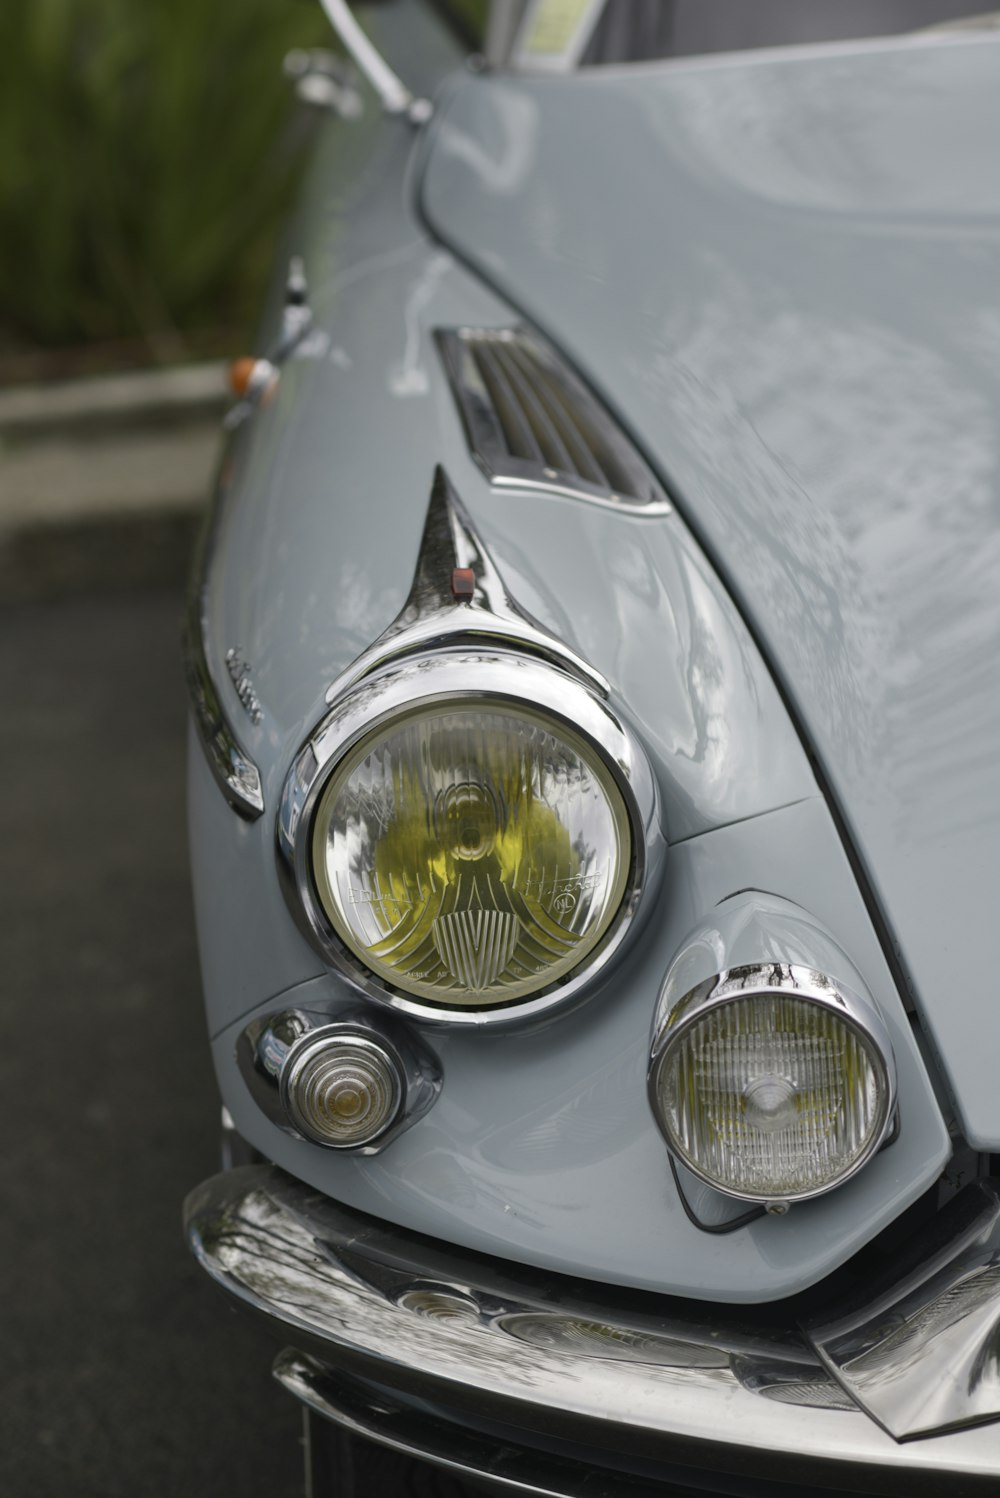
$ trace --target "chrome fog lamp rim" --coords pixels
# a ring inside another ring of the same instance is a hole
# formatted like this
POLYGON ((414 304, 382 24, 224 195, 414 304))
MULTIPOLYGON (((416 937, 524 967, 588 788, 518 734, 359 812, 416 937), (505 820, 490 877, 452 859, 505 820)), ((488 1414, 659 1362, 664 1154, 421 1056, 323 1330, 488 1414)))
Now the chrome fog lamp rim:
POLYGON ((792 1203, 814 1199, 840 1187, 862 1170, 890 1136, 896 1117, 896 1074, 894 1054, 888 1029, 874 1002, 840 980, 799 964, 769 963, 733 967, 704 980, 675 1002, 661 1019, 654 1034, 647 1078, 648 1097, 653 1115, 671 1153, 689 1172, 721 1194, 739 1201, 792 1203), (834 1180, 807 1190, 771 1192, 765 1195, 723 1184, 703 1170, 675 1138, 664 1117, 659 1098, 660 1076, 673 1051, 688 1032, 714 1011, 755 998, 795 998, 828 1010, 860 1038, 880 1072, 879 1109, 864 1149, 834 1180))
POLYGON ((310 1031, 292 1046, 282 1066, 279 1081, 280 1103, 293 1127, 306 1138, 326 1148, 347 1151, 357 1151, 375 1143, 391 1130, 397 1121, 405 1101, 405 1073, 401 1059, 385 1041, 358 1030, 346 1029, 342 1024, 310 1031), (354 1054, 382 1071, 389 1084, 390 1098, 389 1104, 377 1128, 354 1139, 336 1140, 315 1130, 300 1104, 299 1087, 304 1074, 312 1063, 333 1049, 354 1054))
POLYGON ((632 925, 662 848, 657 790, 649 762, 634 736, 610 706, 577 677, 543 659, 507 649, 462 647, 422 651, 385 666, 344 691, 297 756, 286 779, 278 815, 277 840, 283 887, 291 910, 304 932, 323 957, 368 998, 434 1025, 481 1028, 517 1024, 570 1001, 591 985, 618 950, 632 925), (539 714, 582 738, 602 760, 625 804, 631 833, 631 863, 621 904, 603 937, 578 968, 534 996, 491 1008, 451 1008, 426 1002, 391 986, 365 966, 332 929, 316 891, 311 858, 312 819, 327 783, 341 761, 358 742, 418 707, 460 708, 468 700, 539 714))

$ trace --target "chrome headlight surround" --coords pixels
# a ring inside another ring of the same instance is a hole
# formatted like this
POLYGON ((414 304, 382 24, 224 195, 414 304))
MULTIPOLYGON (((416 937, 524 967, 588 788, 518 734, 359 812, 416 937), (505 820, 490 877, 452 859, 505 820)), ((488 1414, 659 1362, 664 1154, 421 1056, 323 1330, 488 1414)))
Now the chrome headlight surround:
POLYGON ((505 649, 441 648, 402 657, 346 690, 297 756, 285 783, 278 819, 278 844, 287 899, 306 935, 328 961, 370 999, 436 1025, 476 1027, 517 1024, 569 1002, 593 982, 625 940, 662 853, 656 785, 649 763, 633 735, 610 707, 576 677, 541 658, 505 649), (459 705, 472 701, 528 711, 566 726, 600 757, 626 807, 631 834, 631 863, 622 900, 601 940, 569 974, 529 998, 490 1008, 454 1008, 428 1003, 382 981, 337 936, 317 894, 311 851, 314 814, 331 774, 359 741, 418 707, 459 705))
POLYGON ((722 1194, 736 1200, 758 1203, 791 1203, 813 1199, 840 1187, 859 1172, 888 1139, 894 1124, 896 1112, 896 1062, 888 1030, 874 1003, 841 981, 804 966, 779 962, 732 967, 698 984, 663 1013, 653 1038, 647 1082, 650 1109, 671 1153, 691 1174, 722 1194), (863 1150, 835 1179, 807 1190, 776 1191, 766 1194, 721 1184, 680 1144, 664 1114, 660 1096, 661 1075, 674 1050, 689 1031, 713 1012, 750 999, 791 997, 827 1010, 859 1038, 881 1070, 877 1113, 863 1150))

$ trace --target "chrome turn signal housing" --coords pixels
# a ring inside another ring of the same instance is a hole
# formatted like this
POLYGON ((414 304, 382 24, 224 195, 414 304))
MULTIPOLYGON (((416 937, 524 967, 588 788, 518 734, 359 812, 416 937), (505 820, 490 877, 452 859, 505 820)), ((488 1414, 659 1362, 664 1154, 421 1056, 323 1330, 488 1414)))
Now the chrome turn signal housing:
MULTIPOLYGON (((441 1093, 442 1067, 432 1051, 395 1018, 363 1007, 341 1008, 314 992, 303 1007, 261 1015, 244 1027, 237 1044, 237 1063, 252 1100, 271 1123, 293 1136, 332 1149, 371 1155, 378 1153, 428 1112, 441 1093)), ((302 987, 323 990, 322 979, 302 987)))
POLYGON ((393 1126, 403 1101, 405 1082, 397 1056, 375 1037, 334 1030, 313 1032, 292 1048, 282 1069, 280 1079, 281 1100, 291 1122, 307 1139, 335 1148, 353 1148, 374 1143, 393 1126))
POLYGON ((833 1189, 859 1171, 886 1139, 895 1113, 895 1067, 888 1032, 873 1005, 838 981, 816 971, 789 963, 735 967, 701 983, 672 1006, 655 1035, 648 1088, 654 1115, 672 1153, 693 1174, 725 1194, 746 1201, 785 1203, 809 1199, 833 1189))

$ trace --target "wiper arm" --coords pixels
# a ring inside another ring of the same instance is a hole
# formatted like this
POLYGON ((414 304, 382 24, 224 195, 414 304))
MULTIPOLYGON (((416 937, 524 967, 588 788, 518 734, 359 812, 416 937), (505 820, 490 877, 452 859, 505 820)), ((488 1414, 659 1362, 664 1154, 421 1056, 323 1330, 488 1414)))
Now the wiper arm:
POLYGON ((431 106, 427 100, 416 98, 391 68, 364 32, 345 0, 320 0, 323 9, 341 43, 377 95, 384 111, 388 113, 404 115, 414 124, 424 123, 430 116, 431 106))

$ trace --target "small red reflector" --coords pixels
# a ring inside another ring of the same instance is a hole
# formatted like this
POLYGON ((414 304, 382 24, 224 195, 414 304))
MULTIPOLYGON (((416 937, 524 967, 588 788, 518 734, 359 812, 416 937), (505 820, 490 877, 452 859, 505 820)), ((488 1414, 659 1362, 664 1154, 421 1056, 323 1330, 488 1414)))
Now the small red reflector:
POLYGON ((476 584, 474 571, 470 568, 456 568, 452 570, 451 585, 451 590, 455 599, 468 600, 474 597, 476 584))

